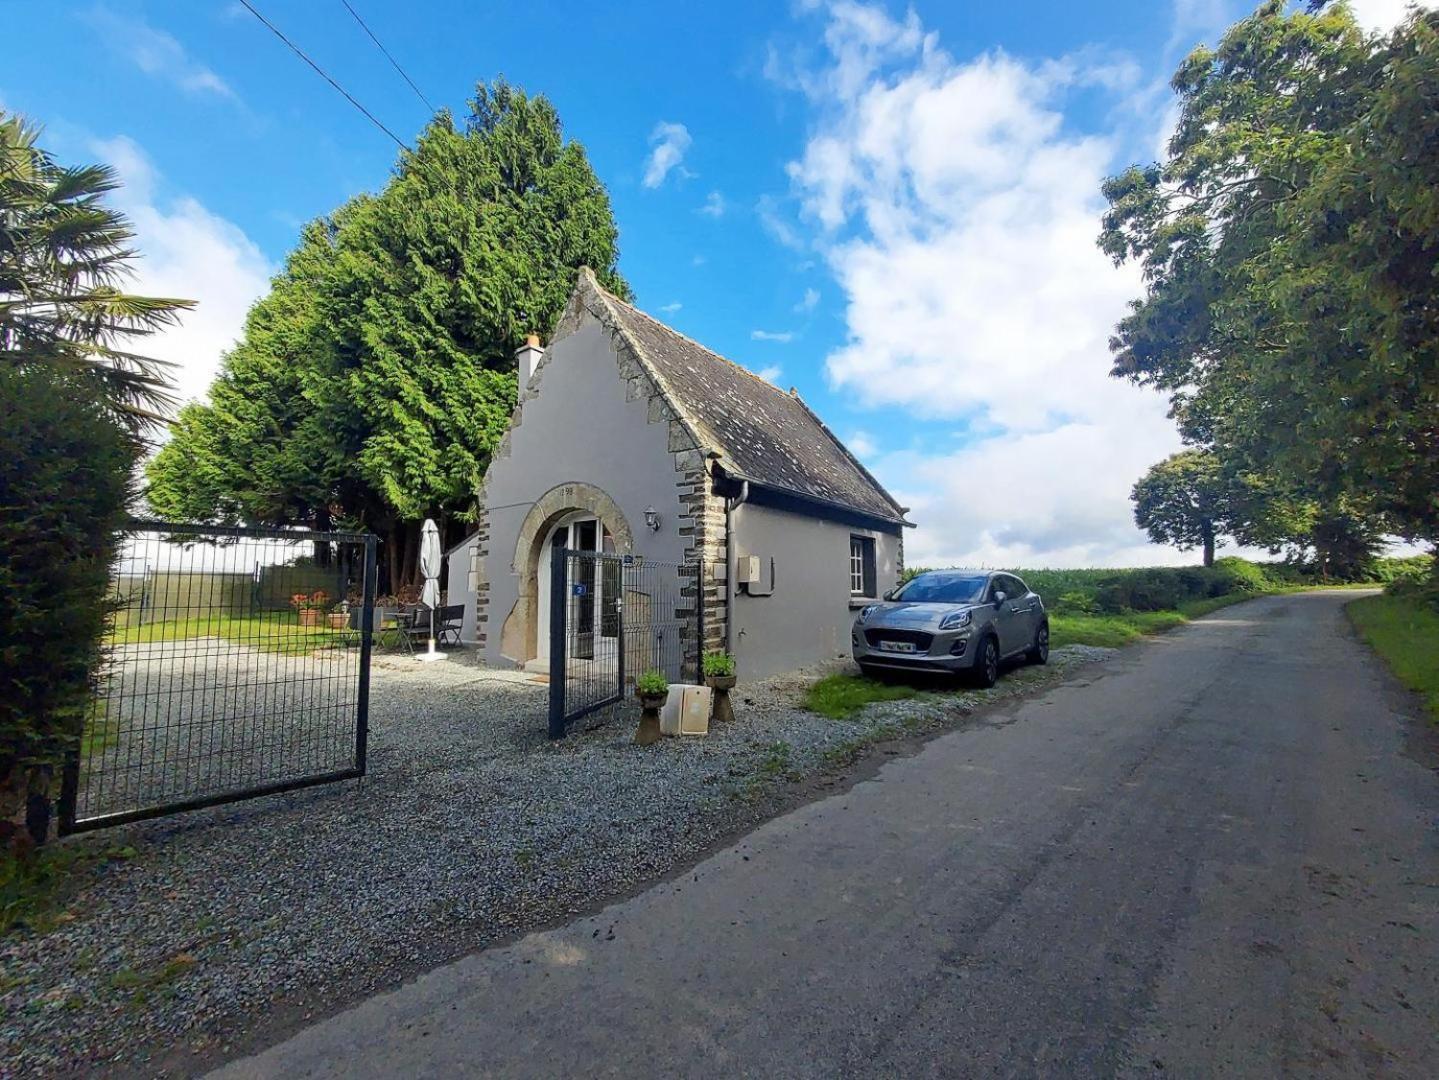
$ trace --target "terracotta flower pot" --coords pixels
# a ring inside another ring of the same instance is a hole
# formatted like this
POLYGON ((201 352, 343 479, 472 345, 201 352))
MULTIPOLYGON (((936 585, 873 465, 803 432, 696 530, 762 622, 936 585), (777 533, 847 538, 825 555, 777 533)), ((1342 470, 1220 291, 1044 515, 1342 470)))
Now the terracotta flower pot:
POLYGON ((667 694, 646 694, 637 691, 636 696, 640 702, 642 709, 641 717, 633 741, 637 745, 650 745, 660 740, 661 735, 659 711, 667 699, 667 694))
POLYGON ((336 630, 346 629, 350 621, 348 613, 333 612, 327 615, 329 628, 336 630))
POLYGON ((317 609, 309 608, 303 608, 298 611, 299 625, 303 627, 312 627, 320 625, 321 612, 317 609))
POLYGON ((712 722, 721 723, 735 720, 730 695, 737 682, 737 676, 705 676, 705 682, 713 691, 711 716, 712 722))

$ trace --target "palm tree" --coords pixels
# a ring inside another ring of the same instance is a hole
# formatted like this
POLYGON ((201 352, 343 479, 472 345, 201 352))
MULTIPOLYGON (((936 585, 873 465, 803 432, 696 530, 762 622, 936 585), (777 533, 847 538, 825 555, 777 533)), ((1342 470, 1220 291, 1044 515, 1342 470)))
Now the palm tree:
POLYGON ((120 185, 114 170, 102 164, 63 168, 37 144, 40 129, 0 109, 0 362, 22 366, 45 365, 75 371, 95 380, 111 411, 134 432, 162 423, 173 400, 165 373, 170 363, 138 354, 125 346, 178 322, 180 312, 193 307, 193 301, 135 296, 116 287, 133 273, 132 229, 125 216, 104 204, 103 197, 120 185))

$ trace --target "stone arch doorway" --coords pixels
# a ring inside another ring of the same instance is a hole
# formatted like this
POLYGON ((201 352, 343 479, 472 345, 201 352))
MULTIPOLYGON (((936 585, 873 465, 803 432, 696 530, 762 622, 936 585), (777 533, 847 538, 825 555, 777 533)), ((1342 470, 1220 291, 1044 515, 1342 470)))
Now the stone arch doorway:
POLYGON ((580 481, 555 486, 538 499, 526 515, 520 527, 511 568, 517 579, 518 595, 514 608, 505 620, 501 633, 501 651, 506 657, 526 663, 541 656, 540 629, 547 613, 540 610, 540 572, 548 572, 548 557, 557 530, 581 520, 592 520, 597 523, 596 536, 607 534, 613 551, 619 554, 634 553, 634 536, 630 524, 616 502, 600 488, 580 481))

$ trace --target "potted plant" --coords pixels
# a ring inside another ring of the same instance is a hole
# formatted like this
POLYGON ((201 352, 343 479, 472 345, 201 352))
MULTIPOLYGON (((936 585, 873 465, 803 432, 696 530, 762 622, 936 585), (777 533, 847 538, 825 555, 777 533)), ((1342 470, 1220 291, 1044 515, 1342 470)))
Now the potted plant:
POLYGON ((635 744, 643 746, 652 744, 661 738, 659 711, 666 701, 669 690, 668 679, 661 671, 651 669, 640 675, 636 681, 636 695, 642 707, 641 717, 633 740, 635 744))
POLYGON ((345 630, 349 624, 349 604, 347 600, 342 600, 331 609, 328 618, 329 629, 336 630, 345 630))
POLYGON ((736 684, 736 663, 733 656, 722 650, 705 653, 702 659, 702 669, 706 685, 710 687, 713 693, 711 717, 713 722, 726 722, 735 719, 729 694, 736 684))
POLYGON ((309 627, 318 626, 320 622, 320 615, 328 596, 323 590, 317 590, 312 593, 298 593, 291 595, 290 604, 297 612, 299 625, 309 627))

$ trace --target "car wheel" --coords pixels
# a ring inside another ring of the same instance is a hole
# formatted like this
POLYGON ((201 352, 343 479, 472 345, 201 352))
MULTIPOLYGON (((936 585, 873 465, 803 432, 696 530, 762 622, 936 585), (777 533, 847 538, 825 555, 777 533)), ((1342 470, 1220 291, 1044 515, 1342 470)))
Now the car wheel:
POLYGON ((986 689, 994 686, 998 680, 999 670, 999 652, 997 640, 992 636, 986 636, 982 641, 975 662, 972 674, 974 683, 977 687, 986 689))
POLYGON ((1046 621, 1037 630, 1033 644, 1027 653, 1027 658, 1030 663, 1040 665, 1046 664, 1049 656, 1050 646, 1050 628, 1046 621))

